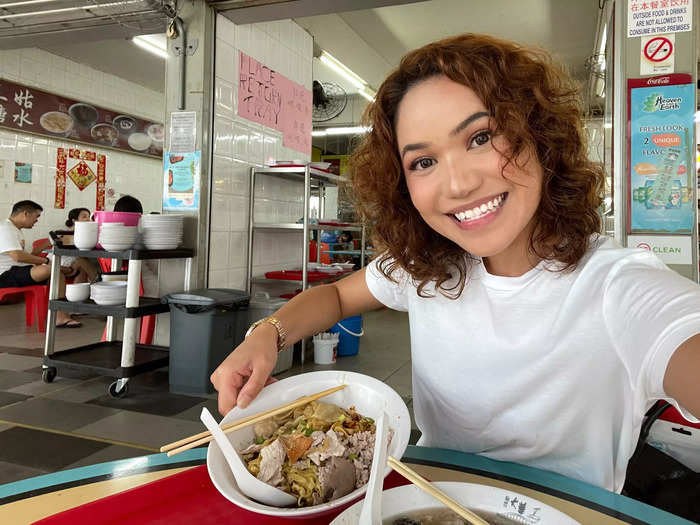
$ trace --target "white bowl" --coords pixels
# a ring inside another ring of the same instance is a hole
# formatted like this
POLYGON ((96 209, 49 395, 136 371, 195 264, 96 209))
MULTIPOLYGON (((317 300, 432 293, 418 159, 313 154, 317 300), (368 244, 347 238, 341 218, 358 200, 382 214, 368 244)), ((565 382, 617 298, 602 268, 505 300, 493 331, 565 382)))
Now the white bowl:
POLYGON ((71 302, 78 302, 83 301, 89 298, 91 290, 90 283, 75 283, 73 284, 66 284, 65 291, 65 295, 67 300, 71 302))
MULTIPOLYGON (((411 425, 408 410, 402 398, 390 387, 377 379, 358 373, 343 371, 318 371, 293 376, 274 383, 264 388, 258 396, 246 409, 234 408, 223 418, 222 423, 228 423, 286 403, 305 395, 309 395, 345 383, 347 388, 319 400, 347 408, 354 406, 362 416, 377 418, 382 410, 387 413, 389 426, 394 432, 388 454, 398 458, 402 457, 408 444, 411 425)), ((207 467, 212 482, 222 495, 236 505, 251 511, 267 515, 294 518, 299 518, 324 514, 355 500, 364 494, 366 485, 338 499, 318 505, 300 508, 281 508, 264 505, 253 500, 241 493, 233 475, 217 444, 211 441, 207 454, 207 467)), ((253 427, 247 427, 227 435, 236 450, 241 450, 254 441, 253 427)), ((387 465, 384 476, 388 475, 391 469, 387 465)))
MULTIPOLYGON (((448 495, 469 509, 491 514, 484 519, 504 525, 512 524, 543 525, 581 525, 580 523, 558 510, 530 497, 512 491, 485 485, 457 482, 434 482, 436 486, 448 495), (515 508, 508 503, 516 501, 515 508), (518 512, 520 508, 524 509, 522 513, 518 512)), ((382 519, 396 518, 406 515, 410 517, 409 512, 443 507, 440 502, 413 484, 410 484, 383 491, 381 499, 382 519)), ((364 501, 360 501, 344 511, 332 521, 330 525, 357 525, 364 501)))

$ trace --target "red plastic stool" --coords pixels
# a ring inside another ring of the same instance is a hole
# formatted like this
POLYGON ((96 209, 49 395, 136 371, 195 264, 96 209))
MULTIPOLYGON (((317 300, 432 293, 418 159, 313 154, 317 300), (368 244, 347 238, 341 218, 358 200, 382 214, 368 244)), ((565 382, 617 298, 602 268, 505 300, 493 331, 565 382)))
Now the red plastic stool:
POLYGON ((25 300, 25 320, 26 326, 33 326, 35 319, 37 320, 38 328, 39 332, 45 332, 48 309, 49 289, 47 285, 32 285, 34 286, 4 288, 0 288, 0 298, 7 295, 20 293, 24 294, 25 300))

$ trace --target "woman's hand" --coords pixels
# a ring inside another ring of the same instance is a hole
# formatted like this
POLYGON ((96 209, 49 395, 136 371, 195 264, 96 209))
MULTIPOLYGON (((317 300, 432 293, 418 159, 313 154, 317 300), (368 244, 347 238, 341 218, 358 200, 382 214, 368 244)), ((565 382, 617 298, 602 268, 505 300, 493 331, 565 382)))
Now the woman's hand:
POLYGON ((264 386, 275 381, 270 375, 277 361, 277 342, 278 334, 275 327, 264 322, 256 328, 219 366, 212 374, 210 379, 218 393, 218 410, 223 416, 234 407, 239 406, 244 409, 259 393, 264 386))

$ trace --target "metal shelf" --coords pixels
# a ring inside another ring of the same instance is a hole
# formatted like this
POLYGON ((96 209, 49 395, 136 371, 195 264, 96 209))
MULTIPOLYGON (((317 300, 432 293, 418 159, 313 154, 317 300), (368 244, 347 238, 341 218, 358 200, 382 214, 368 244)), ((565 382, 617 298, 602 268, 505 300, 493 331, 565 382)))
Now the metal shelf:
POLYGON ((79 302, 71 302, 64 299, 51 300, 49 303, 49 309, 57 311, 65 311, 106 316, 112 316, 122 318, 136 318, 168 312, 170 307, 166 304, 163 304, 159 298, 144 297, 139 297, 139 307, 132 307, 128 308, 123 305, 98 305, 94 301, 90 300, 79 302))
POLYGON ((144 260, 161 259, 190 258, 194 256, 194 250, 185 248, 180 248, 172 250, 143 250, 131 249, 119 251, 112 251, 100 249, 85 250, 81 250, 74 247, 54 247, 52 251, 55 255, 89 258, 102 258, 128 260, 144 260))
MULTIPOLYGON (((253 229, 258 230, 286 230, 303 231, 303 224, 299 223, 253 223, 253 229)), ((362 231, 362 226, 360 225, 354 224, 350 226, 330 225, 309 225, 308 228, 310 231, 331 230, 358 231, 362 231)))
MULTIPOLYGON (((305 177, 305 167, 301 166, 297 167, 291 166, 285 167, 273 167, 253 168, 256 174, 274 175, 286 178, 290 178, 303 181, 305 177)), ((348 179, 341 177, 337 175, 313 168, 309 168, 309 172, 312 178, 318 181, 321 181, 327 184, 337 185, 341 183, 348 182, 348 179)))
POLYGON ((169 348, 160 346, 136 344, 133 366, 121 367, 122 341, 106 341, 75 348, 55 353, 44 357, 43 364, 50 367, 92 371, 101 375, 120 378, 129 378, 139 374, 167 366, 169 361, 169 348))

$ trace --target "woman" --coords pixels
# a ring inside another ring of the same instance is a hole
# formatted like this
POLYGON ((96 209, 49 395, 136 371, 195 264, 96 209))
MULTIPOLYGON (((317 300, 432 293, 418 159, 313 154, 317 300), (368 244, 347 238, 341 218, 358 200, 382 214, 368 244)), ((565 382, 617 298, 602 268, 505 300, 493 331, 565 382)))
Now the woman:
MULTIPOLYGON (((97 272, 91 261, 84 258, 62 257, 62 266, 71 268, 66 273, 66 278, 72 278, 74 283, 93 282, 96 278, 97 272)), ((75 227, 75 222, 85 222, 91 220, 90 210, 86 208, 75 208, 70 210, 65 224, 68 230, 74 231, 75 227)), ((65 245, 73 245, 73 235, 65 235, 62 240, 65 245)))
POLYGON ((383 253, 366 268, 336 283, 311 289, 292 299, 270 319, 260 322, 212 375, 222 414, 237 404, 245 407, 265 384, 276 361, 276 348, 323 330, 340 319, 382 306, 408 311, 411 324, 414 410, 423 445, 456 449, 545 469, 620 492, 644 414, 657 398, 670 398, 689 417, 700 415, 700 288, 671 271, 649 252, 620 248, 611 240, 598 236, 603 173, 587 159, 579 101, 571 80, 542 52, 486 36, 468 34, 434 43, 408 54, 380 88, 366 115, 372 128, 351 159, 353 185, 362 219, 375 226, 374 241, 383 253))

